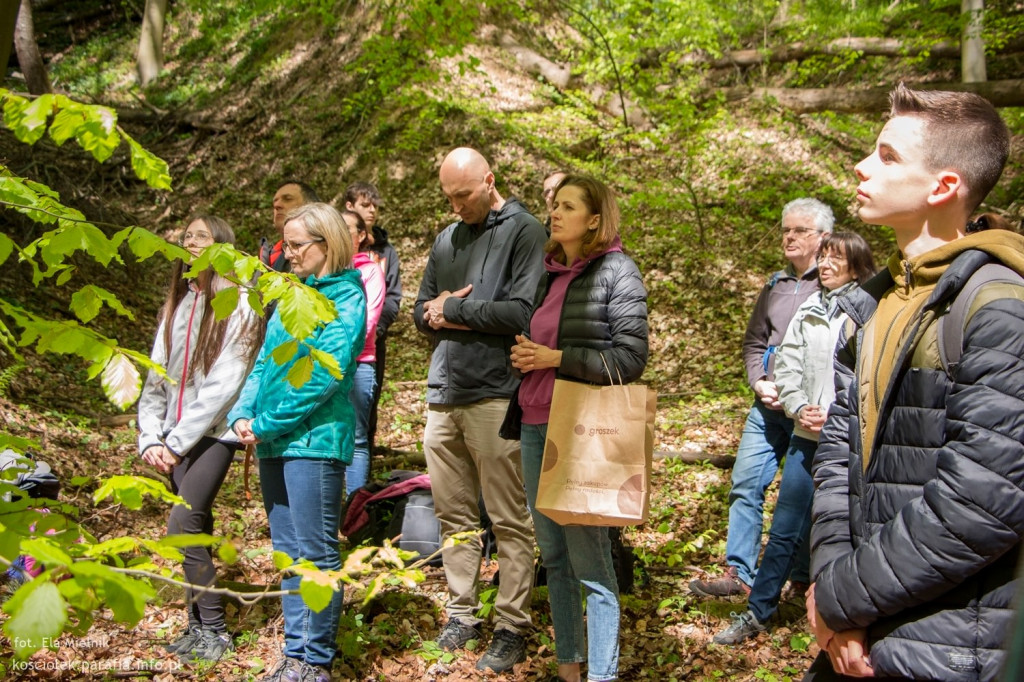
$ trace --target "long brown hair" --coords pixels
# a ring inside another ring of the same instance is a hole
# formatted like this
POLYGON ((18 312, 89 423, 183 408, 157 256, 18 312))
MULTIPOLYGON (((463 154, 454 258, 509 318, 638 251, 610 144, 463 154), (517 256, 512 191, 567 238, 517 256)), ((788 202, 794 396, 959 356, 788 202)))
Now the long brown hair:
MULTIPOLYGON (((193 361, 188 363, 188 369, 183 381, 191 381, 195 371, 208 372, 218 358, 223 347, 225 334, 230 316, 217 320, 212 307, 212 300, 218 291, 224 288, 226 281, 211 268, 202 272, 193 280, 198 291, 204 298, 204 308, 193 361)), ((181 259, 173 264, 168 293, 160 313, 160 320, 164 326, 165 355, 170 358, 172 322, 177 309, 189 290, 190 280, 183 277, 187 264, 181 259)), ((197 214, 188 221, 185 228, 195 222, 201 222, 210 231, 215 243, 236 244, 233 231, 226 221, 218 217, 205 214, 197 214)), ((240 332, 244 340, 244 353, 251 358, 259 344, 262 325, 250 319, 240 332)))

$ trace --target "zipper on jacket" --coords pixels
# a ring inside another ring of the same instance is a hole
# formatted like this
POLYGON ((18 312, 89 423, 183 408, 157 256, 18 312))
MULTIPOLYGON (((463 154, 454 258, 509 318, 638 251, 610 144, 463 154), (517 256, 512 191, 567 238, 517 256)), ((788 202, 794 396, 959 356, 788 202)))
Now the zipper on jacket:
POLYGON ((912 275, 911 264, 909 260, 903 260, 904 271, 905 281, 904 289, 906 295, 909 295, 911 284, 912 275))

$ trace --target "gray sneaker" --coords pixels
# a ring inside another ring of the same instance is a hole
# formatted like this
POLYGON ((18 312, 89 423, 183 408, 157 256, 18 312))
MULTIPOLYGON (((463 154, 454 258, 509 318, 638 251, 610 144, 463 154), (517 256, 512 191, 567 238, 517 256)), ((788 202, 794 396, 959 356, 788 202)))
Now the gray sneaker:
POLYGON ((766 630, 766 626, 758 621, 752 612, 748 610, 741 614, 731 613, 732 622, 729 627, 713 637, 714 643, 722 645, 735 645, 753 637, 766 630))
POLYGON ((201 634, 201 626, 197 625, 190 625, 187 629, 185 633, 175 640, 165 645, 164 648, 167 652, 175 654, 188 652, 195 646, 199 639, 201 634))
POLYGON ((485 654, 481 657, 476 666, 478 670, 490 669, 497 673, 501 673, 511 669, 516 664, 526 660, 526 638, 508 629, 501 629, 495 631, 490 644, 485 654))
POLYGON ((189 650, 179 651, 178 655, 185 660, 193 662, 206 661, 218 661, 227 653, 234 651, 234 645, 230 635, 226 632, 220 632, 202 627, 199 637, 193 646, 189 650))
POLYGON ((257 682, 304 682, 306 663, 295 658, 283 657, 276 667, 268 674, 262 677, 258 678, 257 682))
POLYGON ((474 627, 463 622, 456 618, 451 618, 444 627, 436 640, 436 644, 442 649, 446 651, 452 651, 464 648, 469 641, 480 638, 480 632, 474 627))

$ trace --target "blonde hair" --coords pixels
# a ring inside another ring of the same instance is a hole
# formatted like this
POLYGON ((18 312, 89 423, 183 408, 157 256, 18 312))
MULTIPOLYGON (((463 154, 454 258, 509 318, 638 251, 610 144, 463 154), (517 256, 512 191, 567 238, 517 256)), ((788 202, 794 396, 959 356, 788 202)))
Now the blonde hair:
POLYGON ((329 273, 339 272, 350 266, 354 250, 348 227, 338 210, 326 203, 309 203, 293 209, 286 216, 285 223, 297 221, 311 237, 322 240, 326 248, 326 266, 329 273))

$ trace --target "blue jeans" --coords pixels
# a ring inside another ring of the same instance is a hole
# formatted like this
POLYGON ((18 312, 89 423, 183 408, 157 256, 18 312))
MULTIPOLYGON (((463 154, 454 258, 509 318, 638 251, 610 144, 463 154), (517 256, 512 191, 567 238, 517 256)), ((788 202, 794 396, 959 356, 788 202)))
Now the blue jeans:
POLYGON ((811 508, 814 492, 811 465, 818 443, 798 436, 792 436, 787 453, 779 490, 778 499, 772 521, 768 541, 748 601, 748 607, 762 624, 776 611, 783 587, 796 562, 798 553, 808 554, 809 550, 809 534, 811 523, 811 508))
MULTIPOLYGON (((732 473, 732 486, 729 496, 729 521, 726 548, 726 562, 737 569, 739 579, 748 585, 753 585, 757 570, 757 560, 760 553, 765 492, 773 480, 788 449, 794 423, 780 410, 770 410, 757 400, 751 409, 745 424, 732 473)), ((797 579, 807 582, 807 566, 793 571, 797 579)))
POLYGON ((617 678, 620 612, 617 583, 612 562, 610 541, 607 528, 591 526, 563 526, 534 510, 537 497, 547 426, 523 424, 521 445, 524 479, 528 500, 533 518, 536 538, 546 570, 549 599, 554 627, 557 659, 560 664, 587 661, 588 680, 612 680, 617 678), (586 594, 586 638, 584 634, 584 616, 581 595, 581 585, 586 594))
POLYGON ((374 363, 357 362, 349 397, 355 413, 354 450, 352 462, 347 469, 345 477, 346 497, 359 488, 365 485, 369 477, 370 463, 369 440, 369 421, 376 381, 374 363))
MULTIPOLYGON (((270 528, 273 549, 284 553, 294 559, 305 558, 323 570, 341 570, 338 536, 345 466, 340 460, 301 458, 271 458, 259 460, 261 488, 270 528)), ((307 607, 299 594, 287 595, 281 599, 284 618, 285 656, 319 666, 330 666, 336 649, 336 642, 343 595, 340 588, 325 608, 318 613, 307 607)), ((298 590, 301 577, 290 574, 282 580, 282 590, 298 590)))

